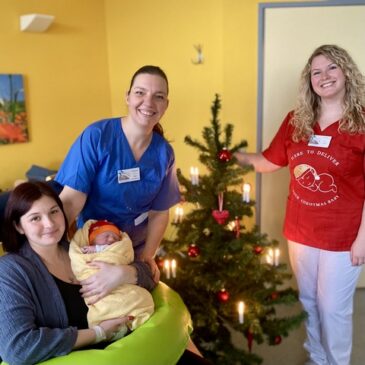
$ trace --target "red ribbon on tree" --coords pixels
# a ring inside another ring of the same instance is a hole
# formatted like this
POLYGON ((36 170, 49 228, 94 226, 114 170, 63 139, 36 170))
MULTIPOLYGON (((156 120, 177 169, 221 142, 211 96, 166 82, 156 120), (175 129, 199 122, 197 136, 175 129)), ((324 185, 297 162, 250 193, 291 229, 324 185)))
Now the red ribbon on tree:
POLYGON ((235 220, 235 234, 236 238, 239 238, 240 236, 240 224, 239 219, 236 215, 235 220))
POLYGON ((254 337, 253 332, 250 331, 250 329, 248 329, 245 334, 246 339, 247 337, 248 349, 251 354, 252 350, 252 346, 254 337))

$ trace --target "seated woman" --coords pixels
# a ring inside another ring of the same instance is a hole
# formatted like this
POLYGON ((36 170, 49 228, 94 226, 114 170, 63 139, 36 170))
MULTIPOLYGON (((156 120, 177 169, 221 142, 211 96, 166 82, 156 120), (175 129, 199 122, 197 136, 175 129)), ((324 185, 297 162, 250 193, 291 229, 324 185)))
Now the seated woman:
MULTIPOLYGON (((56 193, 44 182, 26 182, 16 187, 10 195, 6 208, 4 226, 4 248, 9 253, 0 258, 0 358, 11 364, 34 364, 54 357, 68 354, 73 350, 110 340, 115 332, 129 320, 128 316, 104 321, 92 328, 87 327, 87 308, 79 292, 80 288, 73 275, 68 254, 68 244, 65 239, 67 224, 61 201, 56 193)), ((186 350, 179 363, 205 363, 204 359, 186 350), (194 361, 184 359, 193 356, 194 361)))

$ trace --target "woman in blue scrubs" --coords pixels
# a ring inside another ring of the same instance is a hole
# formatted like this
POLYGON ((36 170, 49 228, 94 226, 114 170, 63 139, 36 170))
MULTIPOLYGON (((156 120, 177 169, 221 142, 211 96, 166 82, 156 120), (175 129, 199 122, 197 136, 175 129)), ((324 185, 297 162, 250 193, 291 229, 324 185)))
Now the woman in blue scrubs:
MULTIPOLYGON (((78 226, 82 226, 88 219, 106 219, 112 221, 131 236, 134 247, 136 259, 149 264, 154 282, 158 282, 160 273, 154 260, 154 256, 167 226, 169 217, 169 208, 179 202, 180 197, 175 168, 175 159, 173 149, 163 136, 160 120, 168 107, 168 81, 164 72, 157 66, 144 66, 134 74, 126 98, 129 112, 126 117, 101 120, 89 125, 74 142, 56 177, 56 181, 64 186, 60 196, 70 223, 78 218, 78 226)), ((96 295, 96 301, 108 294, 119 285, 125 283, 139 283, 139 277, 147 274, 130 265, 118 266, 93 261, 92 265, 100 269, 97 274, 82 282, 82 292, 85 298, 96 295)))

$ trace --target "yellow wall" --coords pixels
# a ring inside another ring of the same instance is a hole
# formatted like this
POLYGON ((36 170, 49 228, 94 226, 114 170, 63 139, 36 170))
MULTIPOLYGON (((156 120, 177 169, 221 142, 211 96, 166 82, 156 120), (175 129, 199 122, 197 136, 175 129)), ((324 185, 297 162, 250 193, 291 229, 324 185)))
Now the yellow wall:
MULTIPOLYGON (((170 106, 162 123, 175 150, 178 166, 187 177, 191 165, 199 166, 200 171, 204 171, 204 167, 199 165, 196 150, 184 144, 184 136, 188 134, 200 140, 202 128, 208 124, 211 116, 210 109, 215 93, 220 93, 222 100, 221 122, 232 122, 235 126, 234 140, 238 141, 245 137, 249 143, 249 151, 256 151, 257 64, 258 42, 258 0, 157 0, 153 1, 137 0, 105 0, 106 8, 108 49, 113 113, 118 116, 124 110, 124 94, 129 85, 130 77, 137 68, 145 64, 158 64, 167 72, 170 83, 170 106), (194 45, 203 44, 204 64, 196 66, 190 61, 196 57, 194 45)), ((245 178, 254 187, 254 172, 245 178)))
POLYGON ((19 73, 24 75, 26 102, 29 121, 30 142, 26 143, 0 146, 0 189, 9 188, 15 179, 21 179, 32 164, 57 169, 71 143, 83 128, 92 120, 111 114, 109 79, 105 35, 105 25, 104 4, 103 0, 0 0, 1 17, 0 26, 0 42, 1 46, 0 73, 19 73), (39 13, 55 15, 55 22, 46 33, 27 33, 19 31, 19 15, 30 13, 39 13))
POLYGON ((208 123, 210 116, 210 105, 216 92, 222 93, 223 85, 223 27, 222 0, 160 0, 156 1, 128 0, 122 2, 118 0, 106 0, 106 10, 112 102, 113 113, 118 114, 123 110, 124 100, 124 94, 129 85, 130 78, 134 71, 144 64, 156 64, 164 69, 168 75, 170 86, 170 105, 162 123, 166 132, 167 137, 172 143, 176 151, 178 166, 187 174, 189 166, 198 164, 196 151, 183 143, 184 135, 189 134, 200 139, 201 128, 208 123), (204 65, 194 65, 191 60, 196 58, 196 52, 193 46, 202 43, 205 60, 204 65))
POLYGON ((257 50, 258 4, 257 0, 85 0, 0 0, 2 19, 0 23, 0 40, 1 44, 0 73, 22 73, 25 77, 25 90, 29 117, 30 143, 0 146, 0 188, 9 188, 15 179, 23 178, 26 170, 33 164, 56 169, 76 136, 91 121, 110 115, 120 115, 125 113, 124 95, 132 73, 140 66, 146 64, 158 64, 167 72, 170 83, 170 107, 163 121, 167 136, 172 142, 176 152, 177 164, 187 176, 190 165, 198 165, 197 152, 182 141, 187 134, 200 139, 202 127, 210 121, 210 107, 215 93, 221 94, 223 107, 220 121, 235 123, 235 140, 246 138, 249 143, 249 150, 255 150, 256 137, 257 50), (19 15, 27 13, 42 13, 55 15, 56 19, 48 32, 37 34, 20 32, 18 27, 19 15), (204 65, 193 65, 191 61, 196 57, 195 44, 203 44, 204 65))

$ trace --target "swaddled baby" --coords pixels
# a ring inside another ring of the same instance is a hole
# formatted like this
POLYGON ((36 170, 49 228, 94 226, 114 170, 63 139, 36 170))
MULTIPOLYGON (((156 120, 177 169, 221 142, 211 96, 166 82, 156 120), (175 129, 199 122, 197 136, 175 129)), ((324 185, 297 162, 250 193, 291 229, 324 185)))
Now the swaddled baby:
MULTIPOLYGON (((134 259, 134 253, 132 243, 129 237, 125 232, 121 232, 113 223, 106 221, 102 221, 88 220, 83 227, 78 230, 71 241, 69 251, 72 269, 76 277, 79 281, 83 280, 96 273, 98 269, 89 265, 90 262, 94 260, 101 261, 118 265, 126 265, 132 263, 134 259)), ((154 303, 151 294, 145 289, 136 285, 130 284, 123 284, 114 290, 108 295, 93 304, 88 305, 89 309, 87 316, 89 327, 97 326, 103 320, 126 316, 133 316, 134 318, 114 336, 113 340, 123 337, 128 331, 128 329, 133 330, 142 324, 150 317, 154 310, 154 303)))

